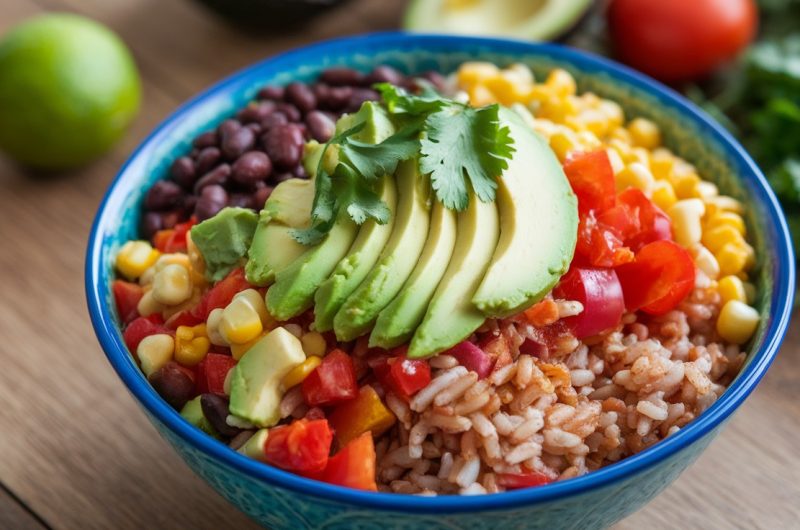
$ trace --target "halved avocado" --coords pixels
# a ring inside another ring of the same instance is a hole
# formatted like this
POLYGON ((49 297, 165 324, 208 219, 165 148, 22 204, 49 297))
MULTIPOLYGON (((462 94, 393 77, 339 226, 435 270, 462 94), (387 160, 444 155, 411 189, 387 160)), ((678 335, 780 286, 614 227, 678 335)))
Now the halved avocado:
POLYGON ((410 31, 512 37, 529 40, 551 40, 565 33, 575 25, 592 5, 592 0, 506 0, 502 2, 495 0, 412 0, 404 19, 404 28, 410 31))

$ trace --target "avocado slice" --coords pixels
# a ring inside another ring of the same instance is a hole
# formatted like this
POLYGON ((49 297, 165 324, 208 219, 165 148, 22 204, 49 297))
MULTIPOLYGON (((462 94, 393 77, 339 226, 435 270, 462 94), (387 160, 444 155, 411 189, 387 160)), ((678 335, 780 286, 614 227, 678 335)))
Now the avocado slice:
POLYGON ((377 318, 379 313, 397 294, 412 272, 421 255, 428 233, 430 218, 430 187, 429 180, 418 173, 418 160, 412 159, 399 163, 396 174, 399 197, 393 231, 377 262, 364 280, 348 298, 334 317, 334 330, 338 339, 342 341, 352 340, 368 332, 377 318))
POLYGON ((206 268, 205 276, 211 281, 218 281, 222 279, 233 269, 242 263, 242 259, 247 255, 259 218, 258 214, 249 209, 236 207, 226 207, 211 218, 207 219, 191 228, 191 239, 203 257, 206 268))
POLYGON ((310 216, 314 193, 314 185, 312 180, 290 179, 279 184, 272 192, 259 216, 248 254, 249 258, 245 267, 246 279, 252 284, 262 286, 268 285, 274 281, 276 273, 282 270, 310 249, 296 241, 291 235, 292 229, 305 228, 310 224, 310 216))
POLYGON ((491 36, 514 37, 529 40, 551 40, 565 33, 578 24, 581 19, 592 6, 592 0, 507 0, 500 5, 494 0, 413 0, 406 12, 404 19, 404 28, 410 31, 491 36))
POLYGON ((377 261, 393 230, 397 198, 397 189, 393 175, 382 178, 379 188, 381 199, 392 212, 389 222, 382 225, 373 220, 369 220, 362 225, 354 242, 347 254, 338 264, 330 277, 321 284, 315 295, 315 327, 317 331, 330 331, 333 327, 334 316, 348 297, 364 280, 377 261))
POLYGON ((204 432, 216 438, 220 438, 217 432, 204 415, 201 404, 201 396, 198 396, 187 402, 181 410, 180 415, 190 423, 204 432))
POLYGON ((261 427, 271 427, 280 420, 279 407, 283 394, 280 381, 291 369, 304 362, 306 357, 299 339, 282 327, 277 327, 261 339, 248 350, 233 369, 231 380, 230 412, 261 427))
POLYGON ((365 127, 351 137, 355 139, 367 143, 377 144, 395 133, 396 129, 390 118, 387 110, 377 102, 371 101, 365 101, 356 113, 343 115, 337 122, 335 131, 337 135, 363 122, 365 127))
POLYGON ((409 340, 424 317, 429 303, 448 266, 455 247, 456 237, 456 216, 455 212, 443 206, 441 202, 435 201, 431 216, 429 235, 421 256, 414 270, 398 295, 380 312, 369 340, 370 347, 393 348, 405 343, 409 340))
POLYGON ((485 322, 485 315, 474 306, 471 299, 483 278, 499 240, 499 216, 495 202, 483 203, 472 193, 467 209, 458 214, 455 248, 449 264, 435 292, 422 322, 414 333, 407 353, 410 358, 428 357, 445 350, 465 339, 485 322))
POLYGON ((566 272, 572 260, 576 243, 578 222, 577 200, 555 155, 544 140, 523 123, 513 111, 501 107, 500 121, 509 128, 516 150, 498 183, 496 201, 500 217, 500 239, 488 269, 472 301, 486 316, 500 318, 517 313, 543 298, 566 272))

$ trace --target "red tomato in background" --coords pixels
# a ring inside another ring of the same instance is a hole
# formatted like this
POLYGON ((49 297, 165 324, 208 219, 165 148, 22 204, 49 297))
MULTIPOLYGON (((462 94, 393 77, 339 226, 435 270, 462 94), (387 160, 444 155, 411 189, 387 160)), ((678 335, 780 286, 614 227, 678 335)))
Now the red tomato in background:
POLYGON ((757 9, 754 0, 612 0, 608 10, 608 21, 617 55, 626 63, 654 77, 667 82, 685 81, 702 77, 726 61, 732 59, 754 38, 757 28, 757 9))
POLYGON ((121 321, 126 324, 130 323, 139 316, 137 307, 144 293, 143 288, 137 284, 120 280, 114 280, 112 284, 112 289, 118 312, 121 321))
POLYGON ((351 441, 335 455, 329 459, 327 465, 322 473, 312 477, 325 482, 351 488, 369 491, 377 491, 376 478, 376 455, 372 433, 368 431, 351 441))
POLYGON ((308 375, 302 383, 302 391, 306 404, 313 406, 329 405, 353 399, 358 395, 358 388, 354 366, 351 357, 341 350, 335 349, 323 358, 321 364, 308 375))
POLYGON ((192 316, 197 317, 201 322, 207 320, 208 316, 214 309, 223 308, 228 305, 237 293, 250 288, 250 284, 247 282, 243 268, 237 268, 230 272, 224 279, 217 283, 209 290, 204 294, 200 302, 190 311, 192 316))

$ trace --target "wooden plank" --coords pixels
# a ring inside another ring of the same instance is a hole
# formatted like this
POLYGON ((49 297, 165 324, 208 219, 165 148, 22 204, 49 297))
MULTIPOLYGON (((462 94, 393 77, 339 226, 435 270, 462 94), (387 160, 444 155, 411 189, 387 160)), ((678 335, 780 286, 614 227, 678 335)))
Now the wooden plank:
POLYGON ((16 499, 0 484, 0 528, 20 530, 43 530, 48 528, 47 526, 16 499))

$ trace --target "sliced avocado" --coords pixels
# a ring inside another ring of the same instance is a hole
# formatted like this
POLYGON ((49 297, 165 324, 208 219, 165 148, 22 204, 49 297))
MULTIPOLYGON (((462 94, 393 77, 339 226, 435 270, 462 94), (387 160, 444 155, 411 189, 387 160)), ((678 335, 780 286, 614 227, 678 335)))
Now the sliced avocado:
POLYGON ((592 5, 592 0, 506 0, 500 7, 495 0, 413 0, 406 12, 404 19, 404 28, 410 31, 448 33, 490 36, 514 37, 529 40, 551 40, 565 33, 578 23, 592 5))
POLYGON ((232 269, 240 265, 247 253, 252 241, 259 217, 256 213, 249 209, 234 207, 228 207, 223 209, 214 216, 192 227, 191 232, 191 239, 203 257, 206 268, 206 277, 211 281, 218 281, 225 277, 232 269))
POLYGON ((448 349, 466 338, 484 323, 486 316, 474 306, 471 300, 482 279, 497 245, 499 234, 499 217, 496 204, 482 202, 473 194, 465 211, 458 213, 455 248, 448 267, 435 292, 422 322, 414 333, 407 353, 410 358, 427 357, 448 349))
POLYGON ((378 103, 373 101, 365 101, 356 113, 343 115, 336 123, 336 134, 341 133, 363 122, 365 125, 359 132, 351 137, 357 140, 367 143, 376 144, 381 142, 393 134, 396 129, 390 118, 386 109, 378 103))
POLYGON ((246 277, 251 284, 263 286, 272 283, 276 273, 282 270, 309 249, 290 236, 292 229, 308 227, 310 220, 310 215, 314 194, 314 184, 312 180, 290 179, 279 184, 273 191, 259 215, 259 219, 248 254, 249 258, 245 268, 246 277))
POLYGON ((352 340, 368 332, 377 318, 379 313, 398 293, 418 262, 428 235, 430 216, 430 185, 428 179, 419 175, 417 159, 412 159, 400 163, 397 168, 398 204, 392 233, 377 262, 364 280, 348 298, 334 317, 334 330, 338 339, 342 341, 352 340))
POLYGON ((238 449, 238 452, 256 460, 266 462, 265 449, 265 445, 269 435, 269 430, 265 428, 257 431, 245 442, 243 446, 238 449))
POLYGON ((187 402, 181 410, 180 415, 190 423, 200 429, 204 432, 214 437, 218 437, 220 436, 203 414, 201 403, 201 396, 198 396, 187 402))
POLYGON ((382 225, 373 220, 369 220, 362 225, 355 240, 346 255, 338 264, 330 277, 321 284, 315 295, 315 327, 317 331, 328 331, 332 329, 335 315, 349 295, 359 286, 376 263, 392 232, 396 210, 397 190, 393 175, 382 178, 380 185, 380 197, 392 212, 389 222, 382 225))
POLYGON ((246 352, 233 369, 231 381, 230 413, 245 419, 260 427, 270 427, 276 424, 280 419, 279 407, 282 396, 281 380, 293 368, 306 360, 300 340, 282 327, 277 327, 261 339, 246 352))
POLYGON ((398 295, 380 313, 370 336, 369 345, 373 347, 392 348, 405 343, 411 338, 415 330, 424 317, 428 305, 449 263, 454 250, 456 239, 456 213, 446 208, 439 201, 435 201, 432 211, 428 238, 419 261, 398 295))
POLYGON ((517 313, 543 298, 569 268, 576 244, 578 220, 577 200, 558 160, 546 142, 523 123, 513 111, 501 107, 500 121, 509 128, 516 150, 498 183, 496 201, 500 217, 500 238, 491 262, 480 286, 471 300, 487 316, 501 318, 517 313))

